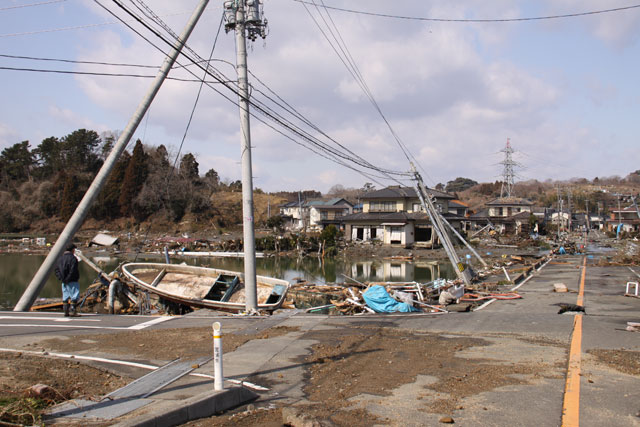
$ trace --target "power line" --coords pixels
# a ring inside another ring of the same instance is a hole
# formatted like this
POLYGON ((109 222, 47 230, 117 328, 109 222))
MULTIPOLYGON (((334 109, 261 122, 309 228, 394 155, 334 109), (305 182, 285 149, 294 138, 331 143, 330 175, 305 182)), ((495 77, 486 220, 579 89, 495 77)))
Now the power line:
MULTIPOLYGON (((207 73, 206 72, 202 78, 195 101, 191 111, 190 116, 188 121, 175 159, 173 168, 175 169, 181 150, 183 146, 195 112, 200 97, 207 73)), ((211 61, 218 39, 222 26, 224 19, 224 13, 221 17, 220 23, 215 37, 211 51, 209 57, 209 61, 211 61)))
POLYGON ((159 69, 159 66, 151 65, 134 64, 126 63, 114 63, 108 62, 90 61, 72 60, 68 59, 50 58, 40 57, 22 56, 16 55, 0 54, 0 57, 14 59, 32 60, 39 61, 61 62, 66 63, 78 64, 99 65, 114 66, 131 67, 140 68, 159 69))
MULTIPOLYGON (((328 9, 324 9, 329 21, 329 23, 323 15, 319 6, 312 0, 312 2, 329 33, 337 45, 337 48, 331 40, 305 4, 303 4, 304 8, 341 61, 351 75, 369 100, 384 122, 404 155, 411 164, 412 159, 421 167, 426 175, 433 181, 427 172, 422 168, 408 148, 400 138, 382 110, 375 98, 350 51, 328 9)), ((325 1, 320 0, 323 6, 325 1)))
MULTIPOLYGON (((358 156, 356 157, 346 154, 327 145, 304 131, 280 115, 265 104, 251 100, 251 104, 255 109, 277 125, 281 126, 287 131, 295 135, 311 145, 307 145, 288 135, 252 112, 252 116, 264 124, 296 143, 326 158, 351 169, 370 179, 372 175, 363 172, 346 163, 346 161, 354 162, 359 166, 386 174, 390 172, 407 177, 407 172, 388 171, 375 166, 358 156)), ((230 87, 231 79, 223 79, 224 75, 198 56, 189 46, 185 46, 185 50, 191 52, 197 59, 192 58, 183 51, 182 55, 220 82, 236 96, 238 95, 237 87, 230 87), (208 65, 203 66, 204 62, 208 65)), ((152 28, 142 19, 118 0, 113 0, 118 6, 156 36, 169 45, 172 45, 167 39, 152 28)), ((163 50, 145 37, 141 33, 99 2, 98 0, 94 1, 157 49, 164 53, 163 50)), ((211 88, 233 104, 237 106, 237 102, 210 85, 206 83, 211 88)), ((194 74, 192 70, 186 69, 189 73, 194 74)))
MULTIPOLYGON (((593 11, 565 14, 532 17, 514 18, 468 19, 442 18, 433 18, 409 16, 395 15, 365 11, 361 10, 349 9, 322 5, 323 8, 349 13, 379 17, 397 19, 436 22, 469 23, 490 23, 513 22, 532 21, 571 18, 585 16, 623 11, 638 8, 640 8, 640 4, 623 7, 615 8, 593 11)), ((302 4, 315 5, 315 3, 302 0, 292 0, 302 4)))
MULTIPOLYGON (((76 26, 55 28, 25 32, 16 33, 0 34, 0 38, 13 37, 42 34, 46 33, 66 31, 76 30, 83 29, 92 28, 109 25, 113 25, 121 23, 120 21, 106 21, 106 22, 82 25, 76 26)), ((162 16, 169 17, 178 16, 186 14, 191 12, 186 11, 184 12, 179 12, 168 14, 162 16)), ((213 7, 209 6, 205 12, 205 13, 210 10, 217 10, 219 7, 213 7)), ((58 0, 61 1, 67 1, 65 0, 58 0)))
POLYGON ((43 2, 37 3, 25 4, 0 8, 0 11, 30 7, 46 5, 63 2, 67 1, 65 0, 52 0, 50 1, 43 2))
MULTIPOLYGON (((82 75, 116 77, 143 78, 154 78, 157 76, 151 75, 119 73, 93 72, 46 69, 27 68, 17 67, 10 67, 0 66, 0 70, 17 71, 31 72, 44 73, 59 74, 82 75)), ((201 79, 190 79, 167 76, 165 79, 184 82, 201 82, 201 79)), ((206 82, 209 83, 213 83, 217 84, 222 82, 217 80, 206 82)))

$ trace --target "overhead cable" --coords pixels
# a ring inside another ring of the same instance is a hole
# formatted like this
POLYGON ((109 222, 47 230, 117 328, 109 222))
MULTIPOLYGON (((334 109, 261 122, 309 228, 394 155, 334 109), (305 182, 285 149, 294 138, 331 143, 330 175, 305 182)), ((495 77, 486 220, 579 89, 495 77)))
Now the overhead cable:
MULTIPOLYGON (((331 15, 327 9, 324 10, 328 18, 328 22, 323 15, 319 6, 312 0, 312 2, 328 31, 325 32, 319 22, 313 15, 306 5, 302 4, 309 15, 336 54, 347 69, 384 122, 404 155, 410 164, 413 161, 424 170, 405 144, 401 139, 385 115, 360 71, 358 66, 331 15), (333 41, 328 37, 327 33, 331 34, 333 41)), ((431 179, 428 173, 425 171, 423 172, 431 179)), ((325 1, 320 0, 323 6, 325 1)))
POLYGON ((46 5, 63 2, 67 1, 65 0, 50 0, 52 1, 47 1, 43 2, 26 4, 11 6, 0 8, 0 11, 30 7, 46 5))
MULTIPOLYGON (((99 72, 79 71, 46 69, 0 66, 0 70, 16 71, 33 72, 44 73, 61 74, 82 75, 116 77, 143 78, 154 78, 157 76, 151 75, 121 73, 113 73, 99 72)), ((198 78, 191 79, 167 76, 165 79, 184 82, 194 82, 198 83, 202 81, 202 79, 198 78)), ((215 84, 224 83, 216 79, 215 81, 209 81, 206 83, 215 84)))
MULTIPOLYGON (((552 15, 533 17, 509 18, 468 19, 448 18, 434 18, 396 15, 372 12, 368 11, 342 8, 333 6, 329 6, 323 5, 324 8, 342 12, 379 17, 407 20, 438 22, 467 23, 489 23, 512 22, 548 20, 570 18, 601 14, 616 12, 640 8, 640 4, 593 11, 565 14, 552 15)), ((312 2, 301 0, 292 0, 296 2, 309 5, 316 5, 312 2)))
MULTIPOLYGON (((251 104, 254 109, 261 114, 305 142, 301 143, 291 136, 277 129, 252 111, 251 115, 269 127, 286 136, 294 142, 316 153, 323 152, 323 157, 349 168, 370 178, 372 174, 366 175, 361 171, 345 163, 350 161, 361 167, 383 174, 394 173, 405 177, 407 172, 388 171, 371 164, 361 158, 339 151, 314 137, 276 112, 267 105, 255 99, 250 99, 251 104)), ((225 78, 224 74, 214 68, 199 56, 189 47, 185 45, 185 50, 191 53, 192 57, 183 51, 182 55, 202 69, 206 70, 208 74, 219 81, 236 96, 238 95, 237 84, 232 84, 231 79, 225 78)), ((172 44, 155 29, 150 26, 144 19, 125 6, 118 0, 113 0, 118 6, 161 40, 170 45, 172 44)), ((151 42, 138 31, 98 1, 94 0, 123 23, 146 40, 153 46, 162 51, 163 50, 151 42)), ((237 106, 237 102, 214 87, 208 84, 212 89, 237 106)), ((186 69, 188 73, 194 74, 192 70, 186 69)))

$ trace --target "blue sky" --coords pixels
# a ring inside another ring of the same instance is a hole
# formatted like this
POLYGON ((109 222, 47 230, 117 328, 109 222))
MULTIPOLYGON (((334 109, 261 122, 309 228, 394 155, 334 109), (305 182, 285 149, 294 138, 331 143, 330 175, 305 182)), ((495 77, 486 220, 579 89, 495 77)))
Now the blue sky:
MULTIPOLYGON (((564 19, 501 23, 455 23, 389 19, 330 10, 330 14, 382 111, 422 168, 428 186, 462 176, 481 181, 495 181, 501 172, 499 151, 510 137, 518 161, 527 168, 517 171, 522 179, 561 179, 621 175, 640 169, 638 144, 640 107, 640 7, 623 11, 564 19)), ((265 83, 331 137, 377 166, 405 172, 410 166, 389 131, 302 5, 291 0, 266 0, 264 8, 271 32, 265 41, 259 40, 250 46, 249 68, 265 83)), ((47 136, 62 136, 82 127, 102 132, 122 130, 150 83, 149 79, 68 75, 0 70, 3 99, 0 112, 0 149, 27 139, 34 148, 47 136)), ((0 9, 0 54, 79 60, 159 65, 164 56, 90 0, 1 0, 0 9)), ((314 154, 253 120, 252 137, 255 186, 269 191, 307 189, 326 191, 333 186, 360 187, 370 179, 314 154)), ((440 18, 514 18, 575 13, 635 5, 633 1, 612 0, 464 1, 361 1, 325 0, 326 5, 397 15, 440 18)), ((240 142, 237 106, 205 87, 182 151, 196 154, 202 175, 211 167, 228 180, 240 179, 240 142)), ((176 154, 198 89, 197 83, 167 81, 135 136, 151 146, 165 144, 176 154)), ((208 57, 220 20, 222 1, 212 1, 188 43, 201 57, 208 57)), ((148 0, 147 4, 179 34, 197 1, 148 0)), ((0 67, 130 72, 121 68, 9 59, 0 56, 0 67)), ((213 57, 235 63, 234 36, 221 32, 213 57)), ((220 62, 215 66, 229 76, 235 75, 233 66, 220 62)), ((391 185, 397 182, 379 178, 374 185, 391 185)), ((118 11, 113 2, 101 0, 111 11, 118 11)), ((132 69, 134 73, 155 74, 153 70, 132 69)), ((308 9, 319 20, 318 10, 308 9)))

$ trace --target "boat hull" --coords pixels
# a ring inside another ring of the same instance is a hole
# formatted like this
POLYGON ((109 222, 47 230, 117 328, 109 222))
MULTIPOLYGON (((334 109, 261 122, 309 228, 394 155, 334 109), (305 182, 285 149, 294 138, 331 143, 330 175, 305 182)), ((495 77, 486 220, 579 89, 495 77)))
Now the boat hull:
MULTIPOLYGON (((171 301, 194 307, 236 312, 245 310, 246 306, 244 295, 244 274, 233 271, 202 267, 175 264, 155 263, 128 263, 121 266, 124 278, 138 287, 171 301)), ((288 281, 264 276, 257 276, 257 310, 272 311, 278 309, 283 303, 290 285, 288 281)))

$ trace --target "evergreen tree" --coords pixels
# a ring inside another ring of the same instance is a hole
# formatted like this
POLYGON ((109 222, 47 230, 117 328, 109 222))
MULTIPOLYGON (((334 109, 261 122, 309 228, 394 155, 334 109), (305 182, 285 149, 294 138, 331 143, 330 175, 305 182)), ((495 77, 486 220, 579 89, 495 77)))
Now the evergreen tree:
POLYGON ((119 197, 120 197, 126 170, 128 166, 131 156, 126 150, 117 161, 111 173, 109 178, 105 184, 96 201, 93 211, 93 216, 97 219, 114 219, 120 215, 119 197))
POLYGON ((64 182, 64 186, 60 203, 60 216, 63 221, 68 221, 74 212, 78 204, 82 198, 83 194, 79 187, 79 181, 77 177, 71 174, 65 174, 64 182))
POLYGON ((77 170, 89 172, 97 172, 102 163, 99 154, 99 148, 101 144, 101 140, 98 134, 94 131, 83 129, 79 129, 64 137, 60 141, 62 144, 63 153, 66 167, 72 170, 77 170))
POLYGON ((155 152, 155 156, 154 156, 158 162, 160 167, 165 168, 169 168, 170 164, 169 160, 169 156, 167 148, 163 145, 161 144, 156 148, 155 152))
POLYGON ((144 151, 141 141, 137 140, 133 153, 129 161, 123 177, 122 187, 118 201, 120 212, 123 216, 129 216, 133 214, 133 201, 143 186, 148 174, 148 170, 147 157, 144 151))
POLYGON ((180 173, 183 177, 191 182, 196 182, 199 178, 199 165, 195 158, 194 154, 188 153, 182 157, 180 164, 180 173))
POLYGON ((0 181, 5 183, 9 181, 23 182, 31 176, 31 171, 35 163, 35 157, 29 148, 29 141, 24 141, 4 149, 0 155, 0 181))
POLYGON ((51 177, 56 173, 63 170, 64 162, 62 151, 62 145, 58 138, 54 137, 47 137, 34 150, 34 152, 38 166, 37 173, 40 178, 47 178, 51 177))

